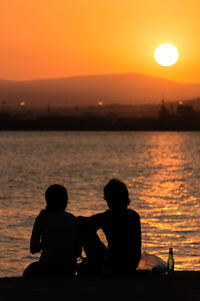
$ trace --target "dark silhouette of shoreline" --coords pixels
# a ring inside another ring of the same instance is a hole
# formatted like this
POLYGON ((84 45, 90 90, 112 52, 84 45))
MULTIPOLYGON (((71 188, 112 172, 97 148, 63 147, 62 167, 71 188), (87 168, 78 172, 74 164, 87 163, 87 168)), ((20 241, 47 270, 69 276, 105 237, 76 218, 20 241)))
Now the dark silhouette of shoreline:
POLYGON ((200 131, 200 118, 181 118, 173 117, 161 119, 159 118, 129 118, 109 119, 105 117, 94 116, 88 117, 55 117, 41 116, 33 120, 32 118, 28 119, 4 118, 5 119, 0 118, 0 131, 200 131))
POLYGON ((163 99, 160 106, 143 106, 139 107, 131 106, 122 106, 115 104, 111 106, 92 106, 84 108, 78 107, 73 107, 65 111, 60 108, 60 110, 47 108, 46 110, 36 112, 32 111, 28 111, 22 106, 21 111, 13 113, 6 112, 5 110, 0 113, 0 131, 200 131, 200 113, 191 102, 184 102, 180 101, 176 103, 165 103, 164 99, 163 99))

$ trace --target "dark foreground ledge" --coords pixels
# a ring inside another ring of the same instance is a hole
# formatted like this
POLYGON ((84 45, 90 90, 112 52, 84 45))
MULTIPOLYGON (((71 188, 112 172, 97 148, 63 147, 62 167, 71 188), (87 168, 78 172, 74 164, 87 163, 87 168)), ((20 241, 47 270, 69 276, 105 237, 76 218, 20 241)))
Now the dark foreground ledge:
POLYGON ((174 276, 170 277, 166 276, 157 276, 150 273, 142 273, 129 277, 90 278, 80 279, 24 279, 19 277, 13 278, 0 278, 0 301, 21 301, 25 300, 29 301, 50 300, 58 301, 63 300, 69 301, 84 300, 91 300, 100 301, 108 300, 119 301, 130 300, 134 301, 141 300, 147 301, 156 300, 186 300, 184 301, 200 300, 200 272, 176 272, 174 276))

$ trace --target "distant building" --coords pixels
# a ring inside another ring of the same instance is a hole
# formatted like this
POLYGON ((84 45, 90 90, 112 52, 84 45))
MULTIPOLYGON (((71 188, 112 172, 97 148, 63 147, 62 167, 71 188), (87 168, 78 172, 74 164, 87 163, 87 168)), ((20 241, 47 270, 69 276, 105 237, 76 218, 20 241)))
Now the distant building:
POLYGON ((192 118, 200 116, 200 114, 196 111, 194 110, 193 106, 188 104, 184 104, 183 101, 178 101, 177 105, 176 103, 176 109, 174 113, 173 103, 172 105, 171 103, 170 112, 166 107, 166 105, 164 99, 162 99, 162 103, 158 114, 159 119, 166 119, 188 118, 192 118))
POLYGON ((158 115, 160 119, 165 119, 169 117, 170 116, 169 111, 166 107, 165 105, 165 101, 163 98, 162 101, 161 107, 159 111, 158 115))
POLYGON ((194 109, 192 105, 186 105, 182 103, 184 102, 180 101, 178 103, 177 109, 177 113, 176 111, 177 116, 182 117, 190 117, 196 115, 196 111, 194 109))

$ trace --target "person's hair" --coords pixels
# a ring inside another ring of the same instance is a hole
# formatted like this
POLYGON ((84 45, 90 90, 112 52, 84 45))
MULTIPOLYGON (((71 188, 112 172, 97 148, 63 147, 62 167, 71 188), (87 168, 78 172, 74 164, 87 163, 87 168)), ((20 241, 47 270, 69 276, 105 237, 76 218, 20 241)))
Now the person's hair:
POLYGON ((49 186, 45 193, 46 205, 46 211, 65 211, 66 208, 68 203, 68 196, 66 188, 63 186, 58 184, 54 184, 50 186, 49 186))
POLYGON ((126 208, 130 204, 129 193, 125 183, 124 183, 117 179, 111 179, 108 183, 104 188, 104 198, 107 202, 108 206, 111 210, 120 210, 126 208))

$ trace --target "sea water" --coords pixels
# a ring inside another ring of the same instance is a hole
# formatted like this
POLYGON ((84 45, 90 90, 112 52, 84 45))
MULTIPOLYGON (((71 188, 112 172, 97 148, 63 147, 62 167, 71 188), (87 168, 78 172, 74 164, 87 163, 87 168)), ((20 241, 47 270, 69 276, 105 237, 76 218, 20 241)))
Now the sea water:
MULTIPOLYGON (((106 210, 106 203, 103 197, 103 186, 112 178, 118 178, 127 184, 132 202, 130 207, 138 212, 141 216, 142 236, 142 248, 145 252, 157 255, 167 262, 169 246, 174 248, 175 270, 200 270, 200 132, 0 132, 0 273, 0 277, 21 275, 25 267, 30 263, 38 259, 39 255, 32 256, 29 251, 29 242, 34 219, 41 209, 45 207, 44 193, 47 187, 54 183, 62 184, 68 189, 69 197, 69 203, 68 210, 76 215, 88 216, 106 210)), ((104 233, 100 232, 101 239, 105 242, 104 233)))

